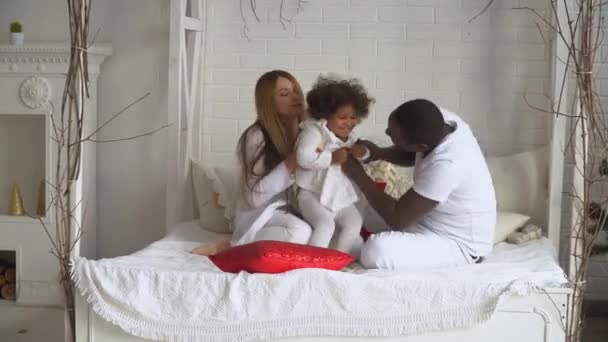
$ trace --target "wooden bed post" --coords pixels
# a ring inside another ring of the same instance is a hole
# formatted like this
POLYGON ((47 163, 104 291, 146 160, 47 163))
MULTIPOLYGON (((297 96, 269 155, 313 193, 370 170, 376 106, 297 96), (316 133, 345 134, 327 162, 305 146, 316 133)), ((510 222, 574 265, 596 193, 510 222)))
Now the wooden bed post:
POLYGON ((189 171, 191 158, 198 159, 202 157, 202 120, 198 114, 202 111, 204 72, 204 38, 203 34, 205 5, 203 0, 170 0, 170 30, 168 76, 168 121, 170 125, 168 135, 168 173, 166 203, 166 229, 170 229, 173 225, 193 218, 192 196, 189 171))

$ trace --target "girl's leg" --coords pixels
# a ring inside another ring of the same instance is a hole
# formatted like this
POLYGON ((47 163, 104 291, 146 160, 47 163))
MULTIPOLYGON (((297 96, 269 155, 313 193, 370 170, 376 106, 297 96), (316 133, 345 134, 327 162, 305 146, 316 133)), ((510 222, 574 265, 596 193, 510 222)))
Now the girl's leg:
POLYGON ((362 226, 362 218, 356 207, 353 205, 338 211, 335 221, 340 228, 336 245, 336 249, 350 254, 358 259, 363 242, 360 234, 362 226))
POLYGON ((298 205, 303 217, 312 227, 312 234, 308 244, 320 247, 328 247, 335 230, 335 214, 320 204, 318 196, 306 190, 301 190, 298 196, 298 205))
POLYGON ((265 240, 271 240, 288 242, 302 244, 307 244, 311 235, 311 228, 306 222, 293 214, 281 210, 277 210, 263 228, 256 234, 255 239, 256 241, 265 240))

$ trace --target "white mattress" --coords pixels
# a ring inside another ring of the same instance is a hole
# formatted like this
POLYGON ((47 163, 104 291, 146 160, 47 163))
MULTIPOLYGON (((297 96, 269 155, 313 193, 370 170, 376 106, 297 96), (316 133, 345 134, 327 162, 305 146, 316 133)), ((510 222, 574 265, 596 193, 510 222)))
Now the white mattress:
MULTIPOLYGON (((557 255, 549 240, 545 238, 518 245, 503 243, 496 245, 493 252, 484 259, 483 265, 463 267, 467 269, 474 269, 478 272, 485 273, 490 273, 499 268, 501 264, 513 264, 521 263, 522 267, 526 267, 536 271, 541 278, 544 271, 562 276, 563 272, 557 262, 557 255), (548 264, 544 265, 539 264, 540 260, 549 260, 548 264)), ((223 239, 230 239, 231 235, 202 230, 196 221, 179 224, 172 228, 166 236, 138 253, 145 253, 150 248, 174 249, 188 252, 202 244, 223 239)), ((208 259, 195 257, 203 261, 194 265, 180 264, 186 267, 192 266, 194 270, 220 272, 208 259)), ((387 272, 375 270, 365 270, 359 264, 353 263, 342 272, 355 272, 361 274, 368 273, 387 272)), ((440 273, 446 272, 439 270, 440 273)), ((397 272, 388 272, 395 274, 397 272)))
POLYGON ((554 252, 548 239, 537 240, 521 245, 499 244, 482 264, 448 269, 419 272, 400 272, 363 269, 355 264, 341 272, 313 269, 297 270, 276 275, 260 274, 229 274, 221 272, 207 258, 190 254, 190 250, 202 243, 224 238, 229 236, 205 231, 193 222, 178 225, 163 239, 132 255, 96 261, 75 259, 73 277, 82 293, 97 314, 135 336, 152 339, 190 341, 241 341, 292 336, 388 336, 412 334, 478 324, 490 318, 499 302, 509 295, 523 295, 537 288, 566 286, 564 273, 557 264, 554 252))

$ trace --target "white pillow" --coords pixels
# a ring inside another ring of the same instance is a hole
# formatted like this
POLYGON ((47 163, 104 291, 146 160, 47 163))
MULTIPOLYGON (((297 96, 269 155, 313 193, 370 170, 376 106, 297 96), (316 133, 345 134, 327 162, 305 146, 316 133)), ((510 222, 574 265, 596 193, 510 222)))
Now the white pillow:
POLYGON ((546 224, 546 211, 548 192, 548 149, 544 147, 532 151, 499 157, 488 158, 487 163, 493 182, 496 193, 496 198, 499 211, 521 213, 530 216, 535 224, 542 226, 546 224))
POLYGON ((207 165, 201 162, 196 161, 192 161, 192 177, 197 206, 199 214, 199 225, 206 230, 219 233, 231 233, 233 230, 232 224, 234 217, 234 213, 240 180, 240 170, 237 166, 231 167, 215 165, 207 165))
POLYGON ((498 211, 497 214, 497 219, 494 240, 495 244, 506 240, 509 235, 519 229, 525 226, 530 220, 530 216, 525 215, 511 212, 498 211))

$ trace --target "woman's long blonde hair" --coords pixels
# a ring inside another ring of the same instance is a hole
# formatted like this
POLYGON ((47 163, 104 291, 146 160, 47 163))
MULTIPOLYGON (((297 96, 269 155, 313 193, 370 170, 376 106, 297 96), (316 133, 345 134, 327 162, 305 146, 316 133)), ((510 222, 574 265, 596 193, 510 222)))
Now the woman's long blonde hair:
POLYGON ((255 89, 255 99, 257 118, 255 122, 244 131, 239 140, 238 145, 238 150, 247 185, 254 186, 250 181, 254 177, 261 178, 266 175, 280 163, 293 151, 296 137, 288 133, 288 129, 281 121, 275 103, 274 94, 277 81, 280 77, 285 78, 292 82, 294 89, 303 101, 303 94, 300 86, 296 79, 288 72, 281 70, 275 70, 264 73, 258 80, 255 89), (249 132, 253 129, 260 129, 264 137, 263 145, 256 149, 255 155, 251 156, 247 155, 247 139, 249 132), (261 174, 255 174, 254 167, 261 158, 263 158, 265 168, 261 174))

